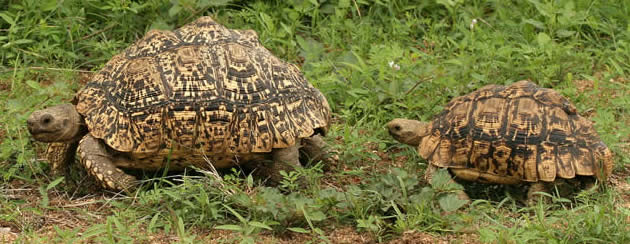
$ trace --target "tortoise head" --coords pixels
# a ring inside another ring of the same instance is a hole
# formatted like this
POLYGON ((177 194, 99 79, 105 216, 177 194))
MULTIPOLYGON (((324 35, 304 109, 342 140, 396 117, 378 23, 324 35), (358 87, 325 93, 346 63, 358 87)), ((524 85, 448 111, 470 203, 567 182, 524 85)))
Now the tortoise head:
POLYGON ((429 123, 419 121, 415 120, 401 119, 395 119, 387 123, 386 127, 387 127, 391 136, 398 141, 409 145, 416 146, 420 144, 422 138, 430 134, 429 123))
POLYGON ((35 111, 31 114, 27 121, 27 126, 29 131, 35 140, 43 142, 73 142, 78 140, 82 137, 84 128, 81 117, 80 115, 72 104, 61 104, 41 110, 35 111))

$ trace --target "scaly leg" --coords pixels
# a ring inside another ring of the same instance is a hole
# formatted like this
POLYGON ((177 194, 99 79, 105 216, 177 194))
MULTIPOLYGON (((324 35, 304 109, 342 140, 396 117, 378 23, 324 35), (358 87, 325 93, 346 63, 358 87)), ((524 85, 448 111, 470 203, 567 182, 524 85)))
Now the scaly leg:
POLYGON ((125 173, 114 165, 112 161, 112 155, 107 150, 105 146, 101 140, 95 138, 88 134, 79 143, 78 150, 81 162, 89 174, 92 176, 105 188, 116 191, 123 191, 130 192, 134 190, 137 184, 137 180, 136 178, 125 173))
POLYGON ((596 183, 596 179, 593 177, 586 177, 580 182, 582 182, 584 191, 591 191, 593 192, 597 190, 598 188, 598 184, 596 183))
POLYGON ((295 145, 287 148, 279 148, 273 149, 272 154, 272 161, 268 162, 255 162, 260 164, 259 165, 255 165, 256 171, 258 175, 265 177, 269 179, 271 185, 277 185, 283 180, 283 176, 279 172, 283 170, 288 173, 301 166, 299 162, 299 154, 298 145, 295 145))
POLYGON ((335 163, 338 159, 337 153, 330 150, 330 148, 319 134, 317 134, 310 137, 304 138, 301 139, 301 146, 300 151, 303 152, 305 157, 303 161, 303 165, 307 165, 312 163, 316 163, 320 161, 323 161, 325 167, 335 163))
POLYGON ((536 204, 541 198, 545 199, 545 196, 540 195, 535 193, 540 192, 548 192, 544 183, 542 182, 537 182, 531 184, 528 190, 527 197, 527 204, 531 206, 536 205, 536 204))
POLYGON ((51 175, 56 177, 57 176, 69 176, 69 165, 74 161, 77 148, 78 142, 71 143, 53 142, 54 143, 49 143, 46 152, 46 157, 51 165, 51 175))

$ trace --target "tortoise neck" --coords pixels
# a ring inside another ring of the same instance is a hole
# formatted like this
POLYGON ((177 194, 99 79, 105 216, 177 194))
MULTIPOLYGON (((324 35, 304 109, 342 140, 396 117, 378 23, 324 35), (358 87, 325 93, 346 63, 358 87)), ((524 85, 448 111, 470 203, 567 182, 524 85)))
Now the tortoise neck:
POLYGON ((70 123, 67 129, 65 134, 66 134, 65 138, 69 138, 64 142, 71 143, 77 142, 80 140, 88 133, 88 129, 85 122, 83 118, 74 107, 69 111, 70 123))

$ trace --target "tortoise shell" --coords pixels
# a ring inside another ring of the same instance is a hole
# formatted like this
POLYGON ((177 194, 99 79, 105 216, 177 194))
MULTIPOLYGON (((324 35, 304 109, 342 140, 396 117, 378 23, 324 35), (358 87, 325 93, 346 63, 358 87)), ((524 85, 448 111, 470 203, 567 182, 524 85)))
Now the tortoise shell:
MULTIPOLYGON (((295 144, 298 139, 310 136, 317 132, 325 133, 329 125, 330 109, 325 97, 305 79, 297 67, 275 57, 259 43, 256 33, 250 30, 232 30, 218 24, 209 17, 203 17, 174 31, 151 30, 144 37, 110 60, 104 67, 75 97, 73 102, 92 135, 102 140, 113 149, 122 152, 150 154, 168 148, 184 148, 200 150, 207 153, 234 154, 268 152, 275 148, 284 148, 295 144)), ((179 153, 184 151, 174 149, 173 153, 179 153)))
POLYGON ((557 177, 571 179, 577 175, 588 176, 595 176, 600 179, 604 179, 612 173, 613 157, 610 151, 600 139, 589 120, 577 114, 575 106, 554 90, 539 87, 528 81, 520 81, 509 86, 489 85, 467 95, 455 98, 444 109, 430 124, 430 135, 422 139, 419 146, 419 154, 437 167, 469 169, 477 174, 477 181, 490 183, 507 182, 535 182, 540 181, 549 182, 554 181, 557 177))

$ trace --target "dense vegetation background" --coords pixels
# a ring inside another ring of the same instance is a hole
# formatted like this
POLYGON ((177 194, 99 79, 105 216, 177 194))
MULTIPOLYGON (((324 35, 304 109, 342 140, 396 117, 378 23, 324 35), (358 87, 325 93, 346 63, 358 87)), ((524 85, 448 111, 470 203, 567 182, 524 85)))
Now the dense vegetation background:
POLYGON ((518 1, 488 0, 289 0, 285 1, 173 0, 1 0, 0 13, 0 239, 27 242, 189 242, 399 242, 411 241, 472 243, 479 242, 518 243, 630 243, 629 175, 630 151, 630 25, 630 0, 538 0, 518 1), (336 165, 320 165, 299 171, 310 182, 305 189, 296 187, 293 174, 278 188, 266 188, 236 169, 222 175, 222 181, 196 174, 179 178, 156 177, 133 197, 122 197, 99 190, 75 167, 74 174, 65 178, 49 178, 49 164, 40 158, 45 145, 33 142, 24 123, 31 111, 71 100, 72 95, 111 58, 151 29, 174 29, 206 14, 230 28, 256 30, 262 44, 282 59, 299 65, 307 78, 326 95, 336 115, 328 142, 341 153, 336 165), (440 175, 431 187, 421 177, 427 162, 418 157, 414 149, 397 143, 387 135, 383 124, 396 117, 430 120, 451 99, 489 84, 507 84, 527 78, 543 87, 554 88, 575 103, 580 114, 594 121, 597 132, 615 154, 615 171, 610 183, 601 186, 599 192, 584 192, 567 196, 554 194, 552 202, 529 206, 522 204, 522 189, 482 185, 469 187, 475 202, 463 208, 450 192, 456 187, 446 183, 446 175, 440 175))

